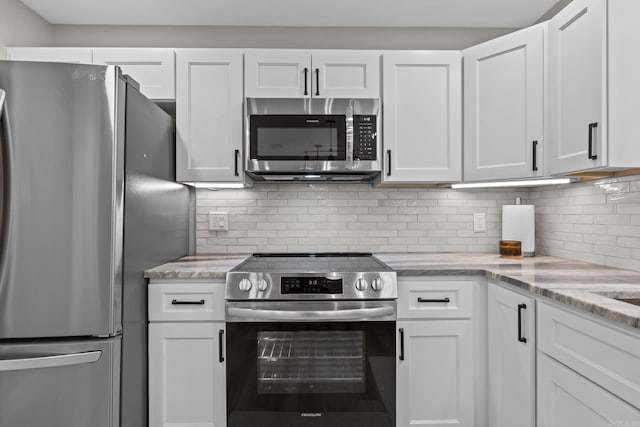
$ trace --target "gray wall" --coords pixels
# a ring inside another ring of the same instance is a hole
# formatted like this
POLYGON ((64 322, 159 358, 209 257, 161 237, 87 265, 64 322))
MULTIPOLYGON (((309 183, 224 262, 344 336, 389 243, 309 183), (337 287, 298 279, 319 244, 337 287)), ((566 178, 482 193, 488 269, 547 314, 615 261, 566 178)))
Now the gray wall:
POLYGON ((128 46, 139 47, 250 48, 320 48, 389 49, 458 49, 465 48, 515 30, 502 28, 383 28, 289 27, 177 26, 105 26, 53 25, 53 42, 55 46, 86 46, 115 47, 128 46))
POLYGON ((53 30, 51 25, 37 14, 17 0, 0 0, 0 59, 6 59, 6 47, 11 46, 45 46, 53 44, 53 30))

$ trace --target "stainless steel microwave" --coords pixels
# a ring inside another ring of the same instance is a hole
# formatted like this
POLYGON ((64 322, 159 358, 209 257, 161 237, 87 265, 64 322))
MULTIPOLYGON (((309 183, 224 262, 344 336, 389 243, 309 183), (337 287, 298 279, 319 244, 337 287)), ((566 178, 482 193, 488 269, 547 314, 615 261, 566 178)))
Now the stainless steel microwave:
POLYGON ((369 181, 381 172, 381 157, 380 124, 377 100, 307 100, 303 102, 273 100, 269 103, 262 99, 259 113, 248 114, 247 121, 248 131, 245 150, 247 160, 246 171, 253 179, 268 181, 289 181, 293 180, 316 181, 332 180, 339 181, 369 181))

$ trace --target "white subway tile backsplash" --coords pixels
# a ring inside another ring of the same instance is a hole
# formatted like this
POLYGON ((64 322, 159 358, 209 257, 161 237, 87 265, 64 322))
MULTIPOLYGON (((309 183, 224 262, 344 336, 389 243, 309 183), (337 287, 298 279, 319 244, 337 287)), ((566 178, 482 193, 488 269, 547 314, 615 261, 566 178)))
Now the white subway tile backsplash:
POLYGON ((286 252, 300 251, 447 252, 496 252, 501 235, 501 213, 503 204, 512 204, 516 196, 536 206, 537 253, 625 268, 640 270, 640 176, 636 175, 568 185, 511 191, 493 190, 454 190, 443 188, 373 188, 367 184, 255 184, 254 188, 238 190, 197 190, 196 227, 197 253, 224 252, 228 253, 277 251, 286 252), (229 211, 230 228, 228 232, 208 230, 208 212, 214 210, 229 211), (487 232, 473 233, 473 213, 486 213, 487 232))

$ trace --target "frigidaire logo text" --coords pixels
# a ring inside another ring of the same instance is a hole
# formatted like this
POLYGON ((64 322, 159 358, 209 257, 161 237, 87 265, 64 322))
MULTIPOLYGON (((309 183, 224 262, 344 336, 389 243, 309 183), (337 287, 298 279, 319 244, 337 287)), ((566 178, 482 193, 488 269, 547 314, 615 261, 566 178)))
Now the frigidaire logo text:
POLYGON ((323 415, 320 413, 301 413, 300 415, 303 417, 320 417, 323 415))

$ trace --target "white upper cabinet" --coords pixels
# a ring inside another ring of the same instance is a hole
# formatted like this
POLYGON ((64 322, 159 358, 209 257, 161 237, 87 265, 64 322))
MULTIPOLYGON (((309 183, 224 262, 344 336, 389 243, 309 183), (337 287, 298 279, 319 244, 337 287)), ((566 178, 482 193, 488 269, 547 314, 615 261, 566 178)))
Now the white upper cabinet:
POLYGON ((379 53, 375 51, 348 51, 272 50, 248 50, 245 56, 245 97, 257 98, 378 98, 380 94, 380 70, 379 53))
POLYGON ((177 182, 244 182, 242 152, 243 130, 243 101, 242 78, 243 55, 241 50, 211 49, 177 49, 176 54, 176 169, 177 182))
POLYGON ((382 183, 392 183, 453 182, 461 180, 462 170, 462 94, 461 55, 459 51, 390 51, 383 53, 383 139, 385 154, 384 169, 382 173, 382 183))
POLYGON ((549 22, 549 116, 548 173, 553 174, 577 172, 593 169, 616 168, 631 168, 640 167, 640 121, 633 112, 640 111, 640 81, 637 77, 637 70, 640 65, 640 53, 637 47, 637 41, 640 37, 640 28, 637 24, 637 18, 640 14, 640 3, 636 0, 574 0, 549 22))
POLYGON ((464 181, 537 177, 544 175, 543 166, 544 124, 544 33, 546 24, 540 24, 495 39, 463 51, 464 69, 464 181))
POLYGON ((116 65, 121 67, 123 73, 129 75, 140 84, 140 91, 150 99, 163 100, 170 100, 175 98, 175 58, 173 49, 153 48, 93 48, 93 64, 116 65))
POLYGON ((8 60, 25 61, 48 62, 79 63, 88 64, 92 64, 92 48, 76 48, 62 47, 58 48, 52 47, 16 47, 7 49, 8 60))
POLYGON ((153 48, 61 48, 56 47, 28 48, 17 47, 8 49, 8 59, 13 60, 73 63, 103 65, 116 65, 120 67, 123 73, 131 76, 140 86, 141 93, 153 100, 175 100, 175 58, 173 49, 153 48))

